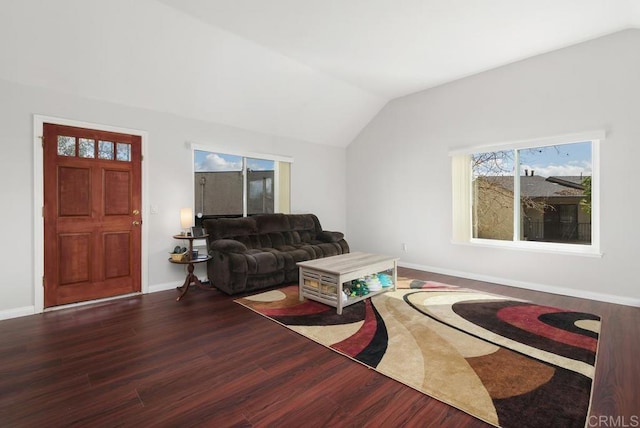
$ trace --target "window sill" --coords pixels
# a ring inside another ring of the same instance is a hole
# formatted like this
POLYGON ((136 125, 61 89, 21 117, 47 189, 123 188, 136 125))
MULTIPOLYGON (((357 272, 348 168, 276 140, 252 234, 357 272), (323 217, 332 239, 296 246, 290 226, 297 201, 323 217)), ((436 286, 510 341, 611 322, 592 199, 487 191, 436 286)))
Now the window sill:
POLYGON ((496 248, 520 251, 567 255, 601 258, 605 255, 599 249, 592 245, 566 244, 531 241, 504 241, 481 239, 471 239, 468 241, 463 241, 451 240, 452 244, 475 247, 496 248))

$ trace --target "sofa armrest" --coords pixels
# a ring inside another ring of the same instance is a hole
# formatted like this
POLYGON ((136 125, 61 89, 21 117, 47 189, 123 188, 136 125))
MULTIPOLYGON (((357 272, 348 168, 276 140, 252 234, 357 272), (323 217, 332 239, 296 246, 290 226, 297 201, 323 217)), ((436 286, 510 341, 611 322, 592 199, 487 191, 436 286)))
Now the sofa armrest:
POLYGON ((229 253, 244 253, 247 251, 247 247, 239 241, 230 239, 219 239, 211 242, 210 246, 210 250, 229 253))
POLYGON ((326 243, 338 242, 344 238, 344 234, 340 232, 328 231, 322 231, 318 236, 319 241, 328 242, 326 243))

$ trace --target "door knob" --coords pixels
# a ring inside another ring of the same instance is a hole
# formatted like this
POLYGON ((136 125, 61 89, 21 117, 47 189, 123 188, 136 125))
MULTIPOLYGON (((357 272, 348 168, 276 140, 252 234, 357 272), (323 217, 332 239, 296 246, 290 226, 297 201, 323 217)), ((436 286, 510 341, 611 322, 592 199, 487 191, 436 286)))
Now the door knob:
POLYGON ((133 221, 132 224, 136 226, 141 224, 141 222, 139 221, 133 221))
POLYGON ((140 211, 136 209, 134 210, 133 211, 133 215, 137 215, 140 214, 140 211))

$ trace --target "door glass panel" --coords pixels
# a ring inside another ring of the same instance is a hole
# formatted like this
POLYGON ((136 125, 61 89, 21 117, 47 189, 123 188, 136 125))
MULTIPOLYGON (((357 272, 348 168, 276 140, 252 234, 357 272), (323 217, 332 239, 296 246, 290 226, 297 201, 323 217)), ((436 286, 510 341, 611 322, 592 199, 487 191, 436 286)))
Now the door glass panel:
POLYGON ((127 143, 117 143, 116 148, 116 160, 121 161, 125 161, 127 162, 131 161, 131 145, 127 143))
POLYGON ((79 138, 79 156, 83 158, 95 158, 95 140, 83 138, 79 138))
POLYGON ((98 152, 98 158, 100 159, 113 160, 114 158, 114 143, 110 141, 105 141, 101 140, 99 141, 98 152))
POLYGON ((72 157, 76 156, 76 152, 75 137, 63 136, 58 136, 57 147, 57 152, 59 156, 72 156, 72 157))

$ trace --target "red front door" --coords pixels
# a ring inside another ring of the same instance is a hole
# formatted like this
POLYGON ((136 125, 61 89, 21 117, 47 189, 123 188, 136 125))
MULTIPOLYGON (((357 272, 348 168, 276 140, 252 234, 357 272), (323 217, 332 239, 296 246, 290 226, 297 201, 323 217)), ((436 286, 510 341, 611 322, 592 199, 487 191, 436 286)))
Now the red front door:
POLYGON ((141 291, 141 142, 138 136, 50 124, 44 124, 44 269, 45 307, 120 295, 141 291))

